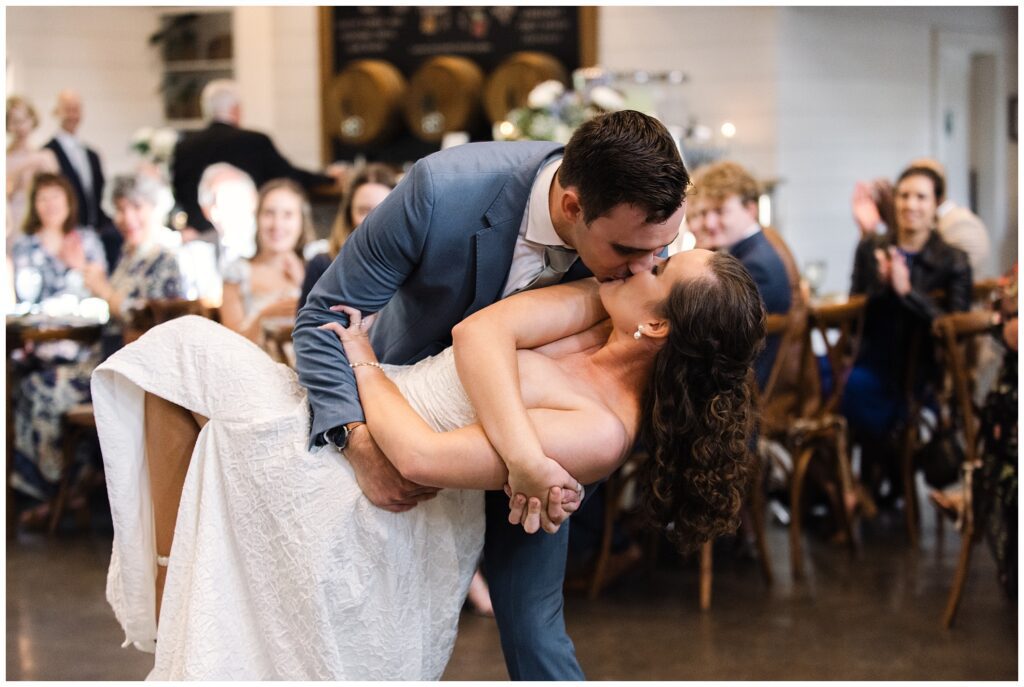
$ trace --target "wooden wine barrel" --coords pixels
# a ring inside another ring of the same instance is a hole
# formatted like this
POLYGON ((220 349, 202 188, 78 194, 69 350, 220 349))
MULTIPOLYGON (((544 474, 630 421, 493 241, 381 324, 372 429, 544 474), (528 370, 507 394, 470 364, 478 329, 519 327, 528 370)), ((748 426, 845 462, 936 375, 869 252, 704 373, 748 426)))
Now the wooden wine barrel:
POLYGON ((446 132, 470 130, 479 114, 483 73, 475 63, 463 57, 443 55, 429 59, 420 66, 410 79, 406 94, 404 111, 406 122, 416 137, 426 142, 439 142, 446 132))
POLYGON ((568 85, 568 73, 565 67, 555 58, 545 53, 529 51, 513 53, 493 70, 485 86, 483 99, 485 111, 491 123, 504 120, 509 111, 526 105, 528 95, 535 86, 547 80, 556 80, 568 85))
POLYGON ((328 121, 329 131, 346 145, 363 146, 385 142, 394 132, 400 122, 401 105, 407 85, 401 73, 387 61, 366 59, 348 63, 342 71, 333 77, 328 88, 328 121))

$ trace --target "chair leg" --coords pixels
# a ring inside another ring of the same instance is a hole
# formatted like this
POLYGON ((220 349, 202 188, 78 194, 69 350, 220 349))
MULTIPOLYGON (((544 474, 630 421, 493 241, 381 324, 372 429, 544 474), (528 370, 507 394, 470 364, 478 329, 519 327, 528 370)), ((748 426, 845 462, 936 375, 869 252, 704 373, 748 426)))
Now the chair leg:
POLYGON ((791 520, 789 533, 790 541, 791 568, 794 579, 801 579, 803 575, 801 544, 801 519, 802 513, 801 504, 802 490, 809 464, 813 454, 813 448, 809 447, 803 450, 796 459, 791 479, 790 498, 791 520))
POLYGON ((962 535, 961 549, 956 572, 943 617, 943 627, 948 630, 954 622, 968 574, 971 555, 974 543, 973 526, 967 524, 962 535))
POLYGON ((57 496, 52 500, 50 519, 48 525, 48 535, 53 536, 56 532, 65 509, 70 491, 70 476, 74 461, 74 455, 80 433, 78 427, 68 427, 65 433, 62 449, 63 463, 57 496))
POLYGON ((603 485, 606 491, 605 496, 604 518, 602 535, 599 549, 588 590, 587 597, 592 600, 597 598, 606 583, 607 570, 611 555, 611 550, 615 518, 618 512, 618 476, 613 476, 603 485))
POLYGON ((836 466, 840 487, 840 515, 848 540, 848 544, 853 551, 857 548, 854 531, 857 503, 857 494, 855 489, 850 461, 847 425, 844 418, 838 418, 834 429, 836 440, 836 466), (852 509, 847 506, 848 502, 851 496, 854 500, 852 509))
POLYGON ((700 552, 700 580, 699 584, 700 606, 701 611, 708 611, 711 606, 712 580, 713 564, 713 541, 709 540, 702 545, 700 552))
POLYGON ((915 438, 916 428, 913 423, 907 428, 904 438, 901 459, 905 496, 905 503, 904 507, 908 537, 911 546, 916 547, 919 542, 919 528, 917 495, 913 455, 916 443, 915 438))
POLYGON ((767 549, 765 526, 764 477, 764 465, 760 463, 750 500, 751 520, 754 531, 762 575, 769 586, 773 584, 773 575, 767 549))

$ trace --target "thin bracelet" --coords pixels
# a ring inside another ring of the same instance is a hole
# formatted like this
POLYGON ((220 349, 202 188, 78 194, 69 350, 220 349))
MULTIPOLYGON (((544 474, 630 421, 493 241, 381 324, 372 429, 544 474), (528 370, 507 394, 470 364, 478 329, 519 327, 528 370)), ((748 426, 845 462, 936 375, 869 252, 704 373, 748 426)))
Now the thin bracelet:
POLYGON ((361 362, 350 363, 350 368, 354 369, 358 367, 365 366, 374 367, 384 372, 384 368, 378 362, 366 361, 359 361, 361 362))

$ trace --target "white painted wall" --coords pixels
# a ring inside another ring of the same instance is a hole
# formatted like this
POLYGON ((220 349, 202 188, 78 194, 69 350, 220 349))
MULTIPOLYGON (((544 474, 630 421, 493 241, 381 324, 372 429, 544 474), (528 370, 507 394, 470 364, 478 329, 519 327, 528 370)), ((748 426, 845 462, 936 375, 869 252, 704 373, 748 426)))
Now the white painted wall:
POLYGON ((656 71, 679 69, 691 78, 684 88, 686 101, 699 121, 717 129, 724 121, 731 121, 738 129, 730 153, 762 178, 775 176, 777 168, 776 128, 778 100, 777 71, 780 9, 767 7, 622 7, 607 6, 598 9, 598 60, 601 65, 616 71, 642 68, 656 71))
POLYGON ((318 8, 304 7, 273 7, 274 62, 271 81, 274 97, 274 141, 293 164, 309 169, 319 169, 323 166, 320 157, 320 128, 321 124, 320 87, 319 32, 317 18, 318 8))
POLYGON ((129 151, 130 137, 139 127, 162 124, 162 112, 158 90, 160 84, 159 55, 148 46, 147 39, 157 28, 156 14, 151 7, 7 7, 6 12, 7 94, 25 95, 34 105, 42 121, 34 136, 36 144, 44 144, 58 127, 51 113, 57 92, 64 88, 77 88, 83 99, 83 119, 79 132, 80 137, 100 154, 107 177, 134 169, 136 160, 129 151))
POLYGON ((800 268, 810 261, 825 260, 827 268, 822 292, 848 290, 853 253, 859 236, 851 217, 849 199, 856 181, 895 175, 909 160, 928 152, 930 131, 930 37, 928 25, 881 21, 876 11, 842 13, 820 8, 787 8, 782 17, 779 68, 778 173, 782 180, 777 193, 775 223, 791 247, 800 268))

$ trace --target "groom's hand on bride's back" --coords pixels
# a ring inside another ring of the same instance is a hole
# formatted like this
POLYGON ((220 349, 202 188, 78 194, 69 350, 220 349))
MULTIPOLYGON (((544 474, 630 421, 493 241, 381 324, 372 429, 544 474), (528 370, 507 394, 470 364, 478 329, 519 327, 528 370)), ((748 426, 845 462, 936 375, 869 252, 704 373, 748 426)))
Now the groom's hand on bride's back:
POLYGON ((353 430, 345 450, 345 456, 353 467, 358 485, 368 500, 376 506, 392 512, 402 512, 410 510, 420 502, 434 498, 441 489, 422 486, 405 479, 383 454, 371 436, 365 425, 359 425, 353 430))

